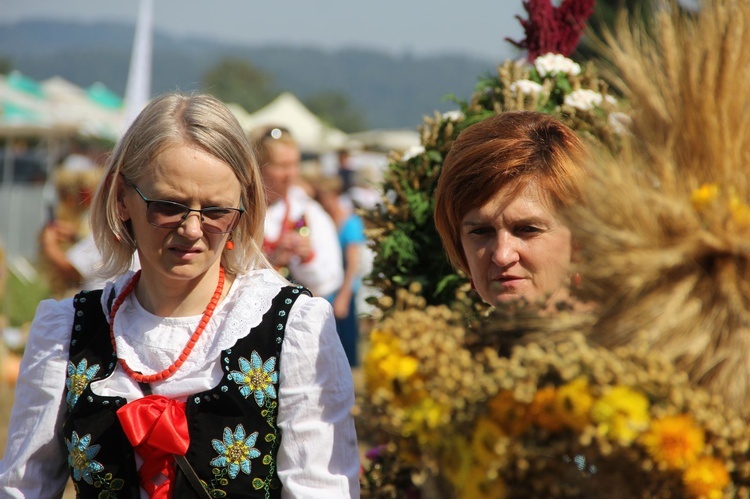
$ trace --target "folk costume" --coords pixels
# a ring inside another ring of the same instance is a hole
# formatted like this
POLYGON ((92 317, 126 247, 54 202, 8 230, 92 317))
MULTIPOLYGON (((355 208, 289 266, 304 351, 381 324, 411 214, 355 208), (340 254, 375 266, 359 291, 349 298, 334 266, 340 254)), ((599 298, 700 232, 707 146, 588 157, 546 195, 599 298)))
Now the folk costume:
POLYGON ((342 257, 335 225, 323 208, 306 194, 301 188, 292 186, 289 190, 286 198, 269 205, 265 221, 265 229, 264 252, 269 255, 283 232, 295 230, 310 237, 313 254, 307 261, 295 260, 286 269, 278 269, 293 281, 306 287, 316 296, 327 297, 339 289, 343 281, 342 257))
POLYGON ((219 303, 186 359, 168 380, 138 383, 123 370, 122 361, 134 371, 150 375, 154 368, 175 363, 201 317, 156 317, 142 308, 133 294, 125 297, 116 311, 111 340, 109 315, 113 302, 133 277, 132 272, 107 285, 103 291, 84 292, 69 300, 41 302, 31 332, 22 366, 24 386, 14 407, 6 451, 0 466, 0 494, 4 497, 59 497, 70 475, 80 497, 100 497, 103 491, 114 497, 138 498, 249 497, 357 497, 359 464, 354 427, 350 412, 354 401, 351 374, 336 332, 330 306, 320 298, 311 298, 303 288, 287 285, 268 269, 237 276, 227 296, 219 303))

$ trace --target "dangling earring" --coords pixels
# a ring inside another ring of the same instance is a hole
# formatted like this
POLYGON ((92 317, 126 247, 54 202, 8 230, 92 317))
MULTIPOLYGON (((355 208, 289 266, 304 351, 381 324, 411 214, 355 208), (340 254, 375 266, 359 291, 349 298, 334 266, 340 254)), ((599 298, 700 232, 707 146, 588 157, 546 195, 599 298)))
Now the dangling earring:
POLYGON ((571 279, 571 283, 574 289, 575 288, 579 288, 581 284, 582 279, 580 274, 576 272, 572 275, 571 279))
POLYGON ((225 244, 225 248, 228 250, 233 250, 235 246, 234 242, 233 241, 233 235, 230 233, 229 237, 225 244))

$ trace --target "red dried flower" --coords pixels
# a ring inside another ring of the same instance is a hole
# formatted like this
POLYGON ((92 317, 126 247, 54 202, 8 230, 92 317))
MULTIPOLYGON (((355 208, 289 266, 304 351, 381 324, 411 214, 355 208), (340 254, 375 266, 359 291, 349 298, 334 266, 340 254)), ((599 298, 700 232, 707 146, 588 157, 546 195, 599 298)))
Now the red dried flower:
POLYGON ((566 56, 570 56, 577 46, 588 19, 593 14, 595 0, 563 0, 559 7, 554 7, 550 0, 526 0, 522 3, 529 15, 527 20, 516 16, 524 29, 526 37, 519 42, 506 38, 506 40, 520 48, 528 50, 528 60, 532 61, 537 57, 551 52, 566 56))

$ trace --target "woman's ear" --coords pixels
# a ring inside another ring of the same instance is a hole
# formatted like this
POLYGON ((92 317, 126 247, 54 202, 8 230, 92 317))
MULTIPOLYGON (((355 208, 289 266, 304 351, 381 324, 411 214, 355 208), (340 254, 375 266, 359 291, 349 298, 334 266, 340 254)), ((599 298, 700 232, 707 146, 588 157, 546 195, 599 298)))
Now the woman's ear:
POLYGON ((125 201, 128 187, 126 184, 122 175, 117 175, 111 180, 115 183, 114 190, 117 201, 117 210, 119 218, 124 222, 129 221, 131 217, 129 210, 125 201))
POLYGON ((580 263, 581 259, 582 246, 573 238, 571 241, 571 263, 580 263))

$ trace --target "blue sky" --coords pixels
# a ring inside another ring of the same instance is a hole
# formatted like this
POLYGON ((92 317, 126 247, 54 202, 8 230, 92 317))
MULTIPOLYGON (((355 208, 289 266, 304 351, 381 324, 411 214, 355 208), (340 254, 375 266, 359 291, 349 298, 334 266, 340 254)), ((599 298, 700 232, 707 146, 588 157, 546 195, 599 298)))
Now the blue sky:
MULTIPOLYGON (((331 49, 347 47, 364 47, 385 50, 396 54, 411 53, 415 55, 458 53, 499 61, 518 54, 504 38, 521 39, 524 33, 514 15, 525 14, 521 0, 433 0, 429 2, 410 0, 384 0, 361 2, 346 0, 285 0, 265 1, 243 0, 154 0, 154 24, 157 29, 176 35, 193 35, 242 44, 284 43, 331 49)), ((135 24, 139 0, 3 0, 0 25, 26 19, 52 19, 88 21, 115 20, 135 24)))

